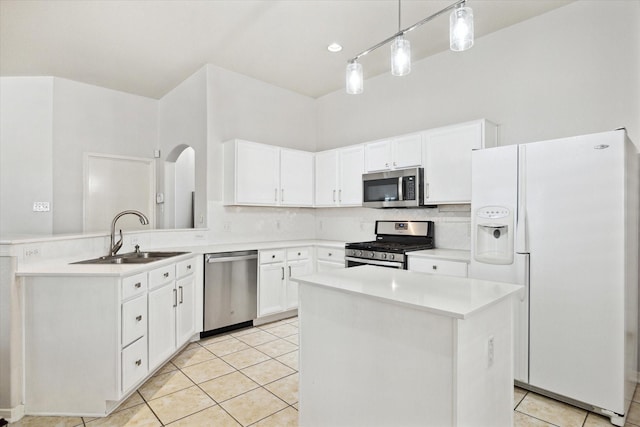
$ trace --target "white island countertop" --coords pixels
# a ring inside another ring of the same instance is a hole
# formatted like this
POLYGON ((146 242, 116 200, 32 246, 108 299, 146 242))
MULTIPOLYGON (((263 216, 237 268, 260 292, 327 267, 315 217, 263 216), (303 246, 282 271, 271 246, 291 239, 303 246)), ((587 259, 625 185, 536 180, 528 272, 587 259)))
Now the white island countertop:
POLYGON ((330 288, 338 291, 359 295, 459 319, 464 319, 481 310, 506 298, 524 288, 520 285, 498 282, 449 276, 434 275, 403 270, 370 266, 361 266, 339 270, 335 270, 293 278, 298 282, 330 288))

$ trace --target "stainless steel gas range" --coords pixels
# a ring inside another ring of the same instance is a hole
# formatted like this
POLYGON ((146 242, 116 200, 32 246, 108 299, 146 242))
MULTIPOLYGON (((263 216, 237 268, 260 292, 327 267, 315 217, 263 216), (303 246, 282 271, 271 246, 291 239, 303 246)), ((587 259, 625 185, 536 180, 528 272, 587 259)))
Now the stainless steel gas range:
POLYGON ((345 267, 352 267, 362 265, 374 265, 391 268, 407 269, 407 252, 434 248, 434 223, 430 221, 376 221, 376 241, 348 243, 345 246, 345 267))

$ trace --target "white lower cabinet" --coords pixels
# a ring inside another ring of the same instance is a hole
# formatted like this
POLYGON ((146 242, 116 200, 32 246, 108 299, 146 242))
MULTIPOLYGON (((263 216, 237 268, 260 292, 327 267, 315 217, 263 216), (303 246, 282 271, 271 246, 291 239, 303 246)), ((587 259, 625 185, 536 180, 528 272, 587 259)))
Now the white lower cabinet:
POLYGON ((408 270, 413 271, 433 274, 463 277, 467 277, 468 263, 461 261, 455 261, 409 256, 408 259, 408 270))
POLYGON ((180 263, 154 270, 149 273, 149 367, 152 371, 174 354, 195 332, 195 320, 194 316, 195 302, 195 280, 192 268, 188 269, 183 268, 184 265, 195 265, 193 258, 180 263), (176 281, 176 274, 184 276, 176 281))
POLYGON ((298 283, 290 279, 296 275, 311 273, 313 269, 311 248, 307 247, 270 250, 260 251, 259 258, 260 262, 258 288, 258 318, 294 309, 298 307, 298 283))
POLYGON ((343 248, 316 246, 316 271, 321 272, 336 269, 345 268, 345 252, 343 248))
POLYGON ((174 355, 195 333, 195 257, 128 276, 82 276, 74 275, 28 276, 24 278, 24 334, 25 362, 24 401, 25 413, 29 415, 62 414, 81 416, 104 416, 116 408, 124 397, 137 387, 159 366, 174 355))

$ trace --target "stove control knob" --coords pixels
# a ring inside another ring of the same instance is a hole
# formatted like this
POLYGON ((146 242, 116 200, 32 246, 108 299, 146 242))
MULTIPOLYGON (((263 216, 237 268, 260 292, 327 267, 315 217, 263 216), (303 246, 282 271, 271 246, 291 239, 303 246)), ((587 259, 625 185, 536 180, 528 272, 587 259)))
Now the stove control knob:
POLYGON ((370 252, 369 255, 370 258, 375 258, 375 254, 374 252, 370 252))
POLYGON ((383 253, 381 256, 382 259, 386 259, 387 258, 387 254, 383 253))
POLYGON ((359 250, 357 252, 356 250, 356 255, 358 256, 362 256, 362 252, 363 251, 359 250))
POLYGON ((395 255, 394 254, 390 254, 389 258, 392 260, 396 259, 395 258, 395 255))

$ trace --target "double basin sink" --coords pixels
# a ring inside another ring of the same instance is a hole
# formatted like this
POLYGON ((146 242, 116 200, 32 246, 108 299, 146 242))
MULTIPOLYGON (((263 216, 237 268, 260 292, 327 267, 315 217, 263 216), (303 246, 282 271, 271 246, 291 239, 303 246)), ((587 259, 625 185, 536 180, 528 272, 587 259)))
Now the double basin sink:
POLYGON ((189 253, 187 252, 154 251, 147 252, 133 252, 110 256, 106 256, 72 263, 73 264, 144 264, 156 261, 181 255, 189 253))

